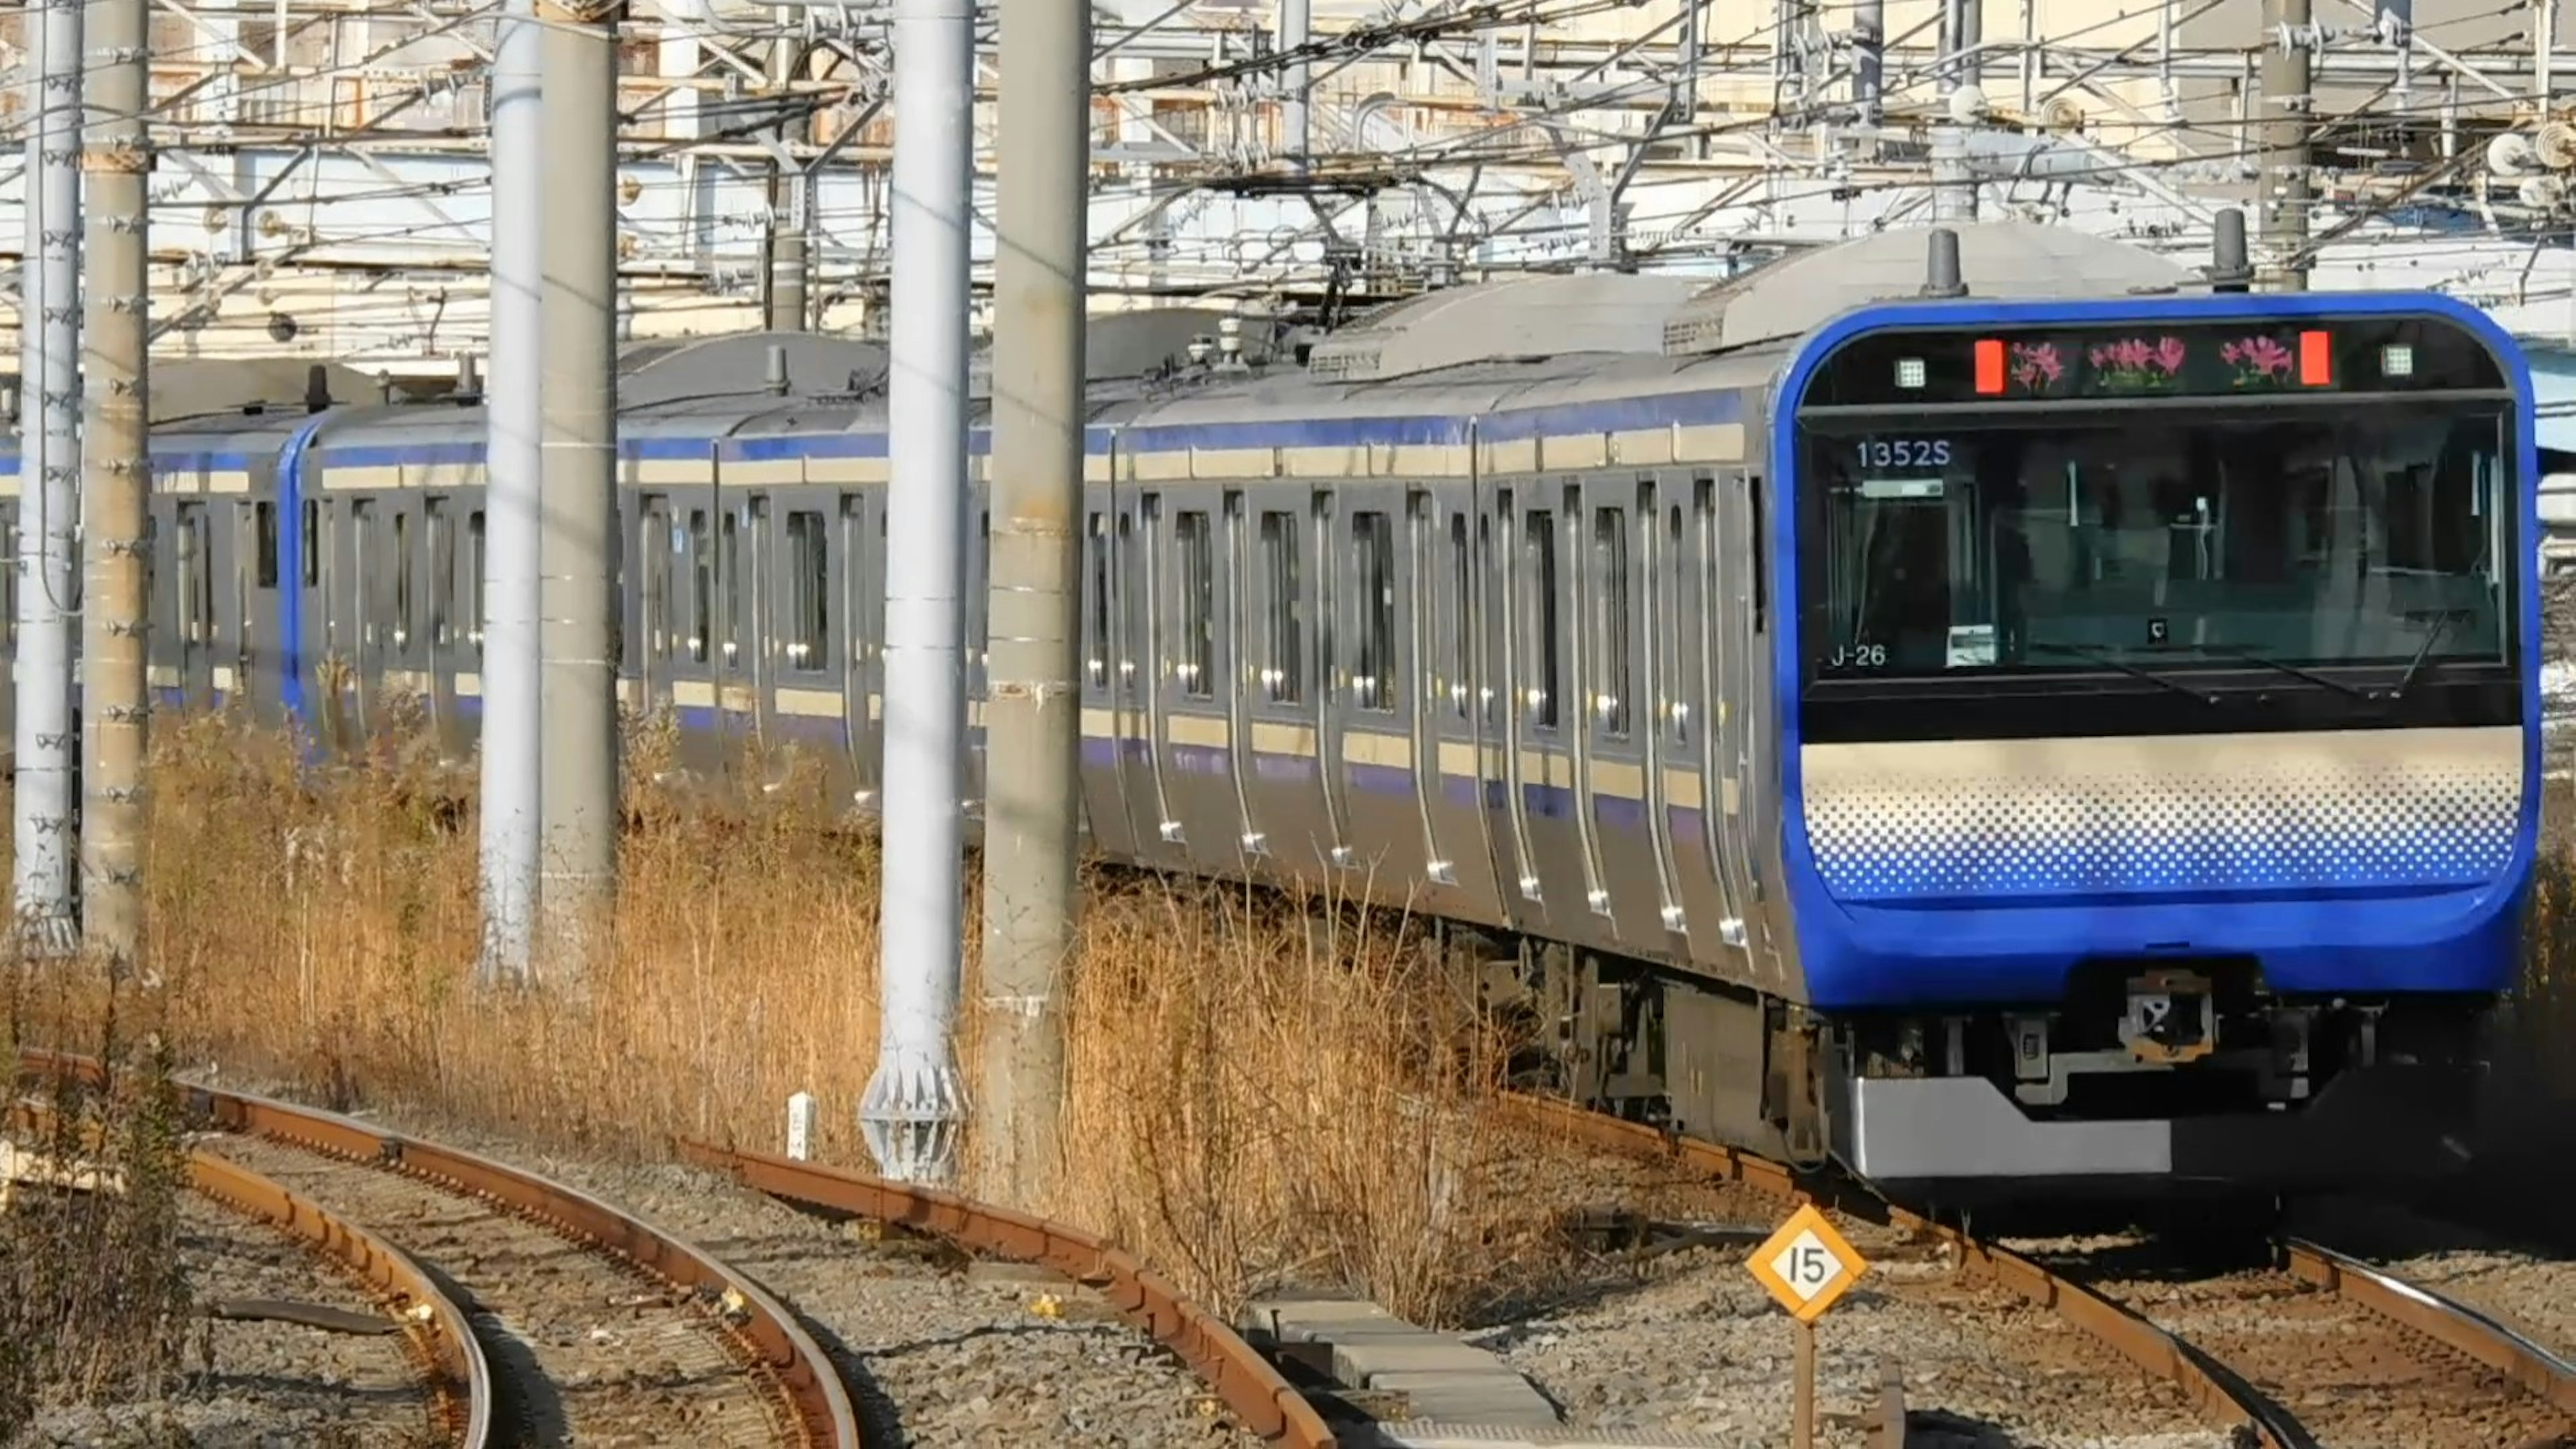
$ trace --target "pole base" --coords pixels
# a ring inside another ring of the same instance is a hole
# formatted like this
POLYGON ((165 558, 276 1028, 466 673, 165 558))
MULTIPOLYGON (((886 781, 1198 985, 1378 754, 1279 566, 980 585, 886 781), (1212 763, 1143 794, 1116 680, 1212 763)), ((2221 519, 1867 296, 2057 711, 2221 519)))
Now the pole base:
POLYGON ((885 1047, 857 1114, 863 1137, 883 1176, 894 1181, 938 1185, 953 1182, 965 1107, 962 1082, 946 1040, 930 1048, 885 1047))

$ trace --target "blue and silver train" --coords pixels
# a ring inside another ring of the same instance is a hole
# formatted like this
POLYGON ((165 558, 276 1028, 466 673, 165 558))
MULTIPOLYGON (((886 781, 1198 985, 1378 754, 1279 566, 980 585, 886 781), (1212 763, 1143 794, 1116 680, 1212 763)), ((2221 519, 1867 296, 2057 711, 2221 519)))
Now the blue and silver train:
MULTIPOLYGON (((2000 223, 1957 231, 1963 295, 1926 295, 1926 234, 1896 232, 1795 256, 1714 286, 1640 276, 1539 277, 1438 291, 1362 318, 1290 358, 1224 344, 1151 371, 1096 359, 1083 528, 1082 792, 1091 847, 1114 861, 1206 876, 1313 884, 1432 916, 1461 978, 1540 1025, 1554 1081, 1584 1101, 1955 1201, 2187 1187, 2286 1192, 2438 1171, 2465 1107, 2483 1013, 2516 977, 2538 816, 2535 453, 2531 385, 2513 342, 2480 313, 2433 294, 2244 295, 2159 256, 2060 230, 2000 223)), ((700 769, 741 757, 741 738, 804 742, 828 760, 830 788, 864 811, 878 784, 887 447, 880 350, 802 338, 773 386, 736 340, 678 349, 628 377, 621 457, 624 700, 674 717, 700 769)), ((154 675, 165 709, 236 704, 344 747, 416 718, 465 759, 477 718, 484 418, 470 399, 244 410, 157 426, 154 675)), ((976 422, 969 509, 981 512, 987 435, 976 422)))

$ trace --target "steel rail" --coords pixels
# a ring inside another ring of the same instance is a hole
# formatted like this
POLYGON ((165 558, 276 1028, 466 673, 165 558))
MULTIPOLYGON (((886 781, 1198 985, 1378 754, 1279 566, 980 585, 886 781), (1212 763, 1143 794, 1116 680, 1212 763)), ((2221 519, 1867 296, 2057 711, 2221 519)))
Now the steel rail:
POLYGON ((2290 1237, 2280 1241, 2289 1273, 2346 1301, 2360 1306, 2495 1370, 2554 1407, 2576 1414, 2576 1366, 2511 1327, 2474 1308, 2378 1268, 2305 1239, 2290 1237))
POLYGON ((684 1140, 676 1146, 682 1160, 730 1175, 745 1185, 776 1198, 923 1231, 969 1249, 1016 1261, 1037 1263, 1103 1292, 1120 1316, 1175 1352, 1210 1387, 1242 1426, 1266 1441, 1302 1449, 1333 1449, 1338 1441, 1317 1410, 1224 1320, 1191 1303, 1130 1254, 1078 1229, 952 1194, 798 1160, 684 1140))
MULTIPOLYGON (((1893 1225, 1941 1240, 1958 1254, 1961 1267, 2046 1309, 2149 1374, 2175 1386, 2206 1422, 2272 1449, 2305 1449, 2312 1442, 2297 1422, 2239 1376, 2198 1349, 2119 1304, 2016 1253, 1980 1241, 1957 1229, 1874 1198, 1869 1204, 1893 1225)), ((1836 1194, 1810 1190, 1797 1170, 1738 1149, 1665 1133, 1650 1126, 1600 1115, 1561 1101, 1519 1093, 1505 1093, 1507 1107, 1536 1128, 1561 1132, 1606 1150, 1632 1156, 1669 1158, 1717 1180, 1740 1182, 1791 1205, 1843 1206, 1836 1194)))
POLYGON ((433 1385, 462 1449, 484 1449, 490 1438, 493 1402, 490 1369, 482 1348, 461 1308, 447 1296, 410 1256, 354 1222, 333 1215, 268 1178, 207 1151, 191 1151, 188 1162, 189 1185, 203 1195, 305 1241, 344 1266, 390 1301, 404 1334, 433 1368, 433 1385))
MULTIPOLYGON (((831 1360, 788 1310, 760 1286, 695 1246, 575 1189, 477 1155, 408 1137, 340 1115, 262 1097, 176 1083, 191 1122, 264 1137, 408 1173, 507 1205, 650 1271, 664 1280, 723 1305, 731 1316, 717 1319, 733 1342, 778 1382, 806 1442, 821 1449, 861 1449, 862 1441, 850 1398, 831 1360)), ((93 1086, 105 1086, 108 1076, 95 1060, 27 1048, 20 1053, 21 1074, 69 1074, 93 1086)))
MULTIPOLYGON (((442 1415, 461 1449, 485 1449, 490 1437, 494 1399, 488 1361, 464 1311, 409 1255, 356 1222, 339 1217, 263 1175, 202 1149, 191 1149, 185 1162, 190 1189, 230 1210, 306 1242, 371 1288, 425 1366, 442 1415)), ((11 1124, 35 1137, 52 1137, 58 1129, 59 1115, 45 1104, 22 1100, 11 1105, 11 1124)), ((99 1134, 94 1124, 81 1124, 84 1150, 97 1150, 99 1134)))

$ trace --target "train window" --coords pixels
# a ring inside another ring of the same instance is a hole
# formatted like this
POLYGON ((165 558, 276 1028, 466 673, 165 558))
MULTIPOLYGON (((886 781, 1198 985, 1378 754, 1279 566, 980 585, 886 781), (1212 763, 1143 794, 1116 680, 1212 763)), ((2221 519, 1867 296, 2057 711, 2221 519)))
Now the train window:
POLYGON ((19 570, 17 566, 18 526, 14 513, 0 513, 0 557, 7 560, 8 566, 0 569, 0 609, 5 609, 5 618, 0 618, 0 638, 4 638, 14 647, 18 637, 17 612, 19 570))
POLYGON ((1749 520, 1752 594, 1752 626, 1755 634, 1767 632, 1767 591, 1766 562, 1767 548, 1762 481, 1759 477, 1747 477, 1746 483, 1749 520))
POLYGON ((454 574, 454 543, 449 500, 433 498, 425 501, 425 507, 431 584, 427 632, 433 649, 444 650, 452 641, 448 605, 454 574))
POLYGON ((1468 529, 1465 513, 1452 513, 1449 522, 1449 572, 1447 688, 1452 710, 1459 720, 1471 718, 1470 672, 1473 655, 1472 576, 1468 529))
POLYGON ((1203 510, 1180 510, 1175 516, 1174 533, 1179 572, 1179 591, 1176 648, 1176 673, 1185 695, 1203 700, 1213 696, 1214 581, 1212 544, 1208 514, 1203 510))
POLYGON ((1260 534, 1265 566, 1265 617, 1262 681, 1268 702, 1294 705, 1302 700, 1305 607, 1300 564, 1300 537, 1297 517, 1285 511, 1267 511, 1262 515, 1260 534))
POLYGON ((1089 515, 1086 547, 1088 552, 1087 643, 1087 671, 1091 687, 1105 692, 1109 684, 1109 657, 1111 653, 1111 575, 1107 521, 1104 515, 1095 511, 1089 515))
POLYGON ((786 536, 790 600, 789 636, 786 651, 789 668, 810 672, 824 671, 828 662, 828 557, 824 515, 817 511, 791 511, 787 516, 786 536))
POLYGON ((1356 705, 1374 711, 1392 711, 1396 706, 1394 671, 1395 642, 1394 563, 1390 521, 1384 512, 1368 511, 1352 515, 1355 655, 1351 682, 1356 705))
POLYGON ((979 695, 985 692, 989 662, 989 624, 991 540, 991 514, 987 510, 980 513, 977 529, 972 537, 969 559, 973 566, 966 583, 968 592, 962 612, 966 632, 963 643, 964 655, 969 667, 970 690, 979 695))
POLYGON ((262 500, 255 505, 255 526, 257 557, 256 585, 261 588, 275 588, 279 580, 279 544, 276 504, 262 500))
POLYGON ((352 564, 355 574, 352 602, 354 633, 361 650, 371 650, 376 646, 378 617, 377 582, 382 570, 377 557, 381 548, 377 539, 378 509, 375 501, 362 499, 352 504, 354 544, 352 564))
POLYGON ((704 509, 692 509, 688 516, 686 548, 690 578, 690 615, 688 623, 688 652, 693 663, 708 662, 711 636, 712 583, 710 571, 710 554, 706 544, 707 514, 704 509))
POLYGON ((301 575, 303 586, 310 587, 320 583, 321 539, 322 530, 320 510, 317 501, 307 500, 302 505, 301 575))
POLYGON ((408 512, 397 510, 392 519, 393 546, 395 559, 392 645, 398 651, 408 650, 413 615, 413 581, 414 573, 408 512))
POLYGON ((1682 508, 1675 504, 1668 512, 1664 559, 1658 561, 1654 576, 1663 580, 1668 608, 1655 633, 1666 656, 1659 686, 1668 699, 1666 718, 1669 737, 1676 746, 1690 743, 1690 701, 1696 693, 1688 685, 1689 662, 1693 656, 1691 641, 1704 625, 1690 598, 1687 539, 1682 508))
POLYGON ((199 506, 190 522, 189 532, 193 540, 196 557, 191 602, 194 619, 191 632, 201 645, 210 646, 215 642, 218 632, 212 569, 210 565, 210 525, 205 509, 199 506))
POLYGON ((1523 699, 1529 723, 1538 728, 1554 729, 1559 725, 1558 682, 1560 657, 1557 634, 1558 588, 1557 541, 1554 514, 1549 510, 1530 510, 1526 516, 1524 535, 1525 565, 1520 580, 1526 604, 1520 612, 1524 635, 1519 654, 1529 669, 1523 699))
POLYGON ((1621 739, 1629 734, 1631 702, 1630 552, 1626 509, 1603 506, 1595 509, 1593 548, 1594 587, 1590 590, 1594 616, 1593 642, 1597 661, 1592 709, 1597 728, 1606 738, 1621 739))
POLYGON ((1145 607, 1146 586, 1140 584, 1132 593, 1125 587, 1131 576, 1141 577, 1143 570, 1135 568, 1134 515, 1123 511, 1117 516, 1115 557, 1122 588, 1118 616, 1119 636, 1117 640, 1118 679, 1123 693, 1132 698, 1137 686, 1135 640, 1141 631, 1140 623, 1145 607))
POLYGON ((479 654, 484 640, 486 573, 486 531, 484 510, 477 509, 470 512, 468 519, 469 550, 467 588, 469 603, 467 618, 470 641, 479 654))

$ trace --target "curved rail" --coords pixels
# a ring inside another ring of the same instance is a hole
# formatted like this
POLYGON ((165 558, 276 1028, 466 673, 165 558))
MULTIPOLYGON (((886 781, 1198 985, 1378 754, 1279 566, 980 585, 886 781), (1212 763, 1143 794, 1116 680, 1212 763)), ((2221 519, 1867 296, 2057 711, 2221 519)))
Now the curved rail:
MULTIPOLYGON (((1939 1239, 1957 1251, 1962 1266, 2048 1310, 2152 1375, 2174 1385, 2205 1419, 2221 1429, 2248 1434, 2269 1449, 2307 1449, 2308 1437, 2259 1391, 2198 1350, 2122 1306, 2015 1253, 1979 1241, 1958 1230, 1892 1205, 1872 1200, 1894 1225, 1939 1239)), ((1561 1131, 1603 1149, 1630 1155, 1671 1157, 1718 1180, 1739 1182, 1793 1204, 1822 1202, 1794 1169, 1733 1148, 1663 1133, 1647 1125, 1604 1116, 1556 1100, 1508 1092, 1507 1105, 1537 1127, 1561 1131)))
POLYGON ((2376 1313, 2491 1368, 2557 1408, 2576 1414, 2576 1366, 2494 1318, 2431 1290, 2304 1239, 2286 1238, 2281 1244, 2290 1274, 2376 1313))
POLYGON ((354 1223, 336 1217, 266 1177, 206 1152, 191 1152, 188 1165, 190 1186, 205 1196, 302 1239, 346 1267, 393 1303, 404 1332, 435 1370, 434 1385, 462 1449, 482 1449, 489 1442, 493 1404, 489 1365, 464 1313, 408 1255, 354 1223))
MULTIPOLYGON (((355 1222, 340 1218, 265 1176, 206 1151, 192 1150, 186 1159, 188 1187, 210 1200, 308 1243, 376 1291, 431 1372, 432 1390, 461 1449, 485 1449, 490 1437, 494 1398, 488 1362, 462 1308, 408 1255, 355 1222)), ((12 1105, 12 1122, 33 1135, 52 1136, 60 1119, 44 1104, 22 1101, 12 1105)), ((95 1147, 95 1131, 84 1130, 85 1146, 95 1147)))
MULTIPOLYGON (((724 1306, 726 1330, 779 1383, 808 1443, 833 1449, 858 1449, 862 1442, 850 1399, 829 1357, 789 1312, 765 1290, 692 1244, 659 1230, 585 1193, 473 1154, 420 1141, 351 1118, 261 1097, 183 1084, 178 1087, 192 1122, 257 1135, 406 1171, 509 1205, 724 1306)), ((68 1073, 96 1086, 107 1077, 95 1060, 30 1049, 19 1053, 22 1073, 68 1073)))
POLYGON ((683 1140, 677 1147, 683 1160, 731 1175, 747 1186, 772 1196, 916 1229, 1003 1258, 1043 1265, 1103 1292, 1123 1318, 1178 1354, 1215 1393, 1243 1426, 1267 1441, 1307 1449, 1332 1449, 1338 1440, 1314 1407, 1225 1322, 1190 1303, 1134 1257, 1082 1231, 935 1189, 921 1188, 797 1160, 683 1140))

